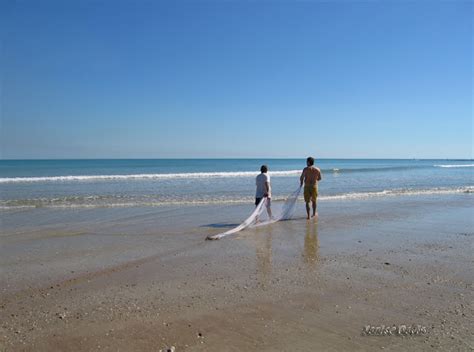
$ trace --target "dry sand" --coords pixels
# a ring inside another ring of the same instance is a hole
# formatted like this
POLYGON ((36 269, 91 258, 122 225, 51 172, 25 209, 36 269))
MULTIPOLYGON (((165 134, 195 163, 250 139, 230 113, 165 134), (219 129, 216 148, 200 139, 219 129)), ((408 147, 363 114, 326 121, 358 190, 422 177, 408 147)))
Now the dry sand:
MULTIPOLYGON (((345 203, 327 203, 320 211, 319 223, 301 218, 243 232, 238 235, 218 241, 203 241, 207 234, 221 231, 236 222, 235 215, 224 211, 219 223, 208 224, 210 216, 185 233, 159 232, 156 211, 143 212, 125 225, 117 219, 112 227, 71 224, 11 227, 2 234, 2 273, 0 351, 154 351, 174 347, 176 351, 429 351, 473 351, 473 250, 472 195, 462 195, 442 202, 421 198, 345 203), (426 333, 415 336, 367 336, 362 333, 365 326, 404 325, 426 326, 426 333)), ((179 215, 196 220, 198 210, 190 208, 179 215)))

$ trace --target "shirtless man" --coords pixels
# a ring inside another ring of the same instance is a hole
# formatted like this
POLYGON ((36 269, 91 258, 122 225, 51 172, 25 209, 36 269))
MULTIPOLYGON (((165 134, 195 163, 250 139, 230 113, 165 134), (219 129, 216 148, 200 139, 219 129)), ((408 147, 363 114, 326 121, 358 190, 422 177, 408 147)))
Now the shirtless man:
POLYGON ((316 209, 317 206, 316 203, 318 192, 318 183, 322 178, 320 169, 314 166, 314 157, 307 157, 307 167, 303 169, 303 171, 300 177, 300 187, 304 184, 304 198, 306 205, 307 219, 310 219, 310 207, 309 203, 311 199, 312 205, 312 211, 313 209, 312 217, 317 216, 316 209))

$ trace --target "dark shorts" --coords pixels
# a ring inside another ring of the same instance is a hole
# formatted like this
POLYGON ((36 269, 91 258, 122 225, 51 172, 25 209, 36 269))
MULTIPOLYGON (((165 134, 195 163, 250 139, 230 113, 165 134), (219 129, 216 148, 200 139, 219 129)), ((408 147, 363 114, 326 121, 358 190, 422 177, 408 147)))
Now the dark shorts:
MULTIPOLYGON (((263 198, 255 198, 255 205, 258 206, 258 205, 262 199, 263 198)), ((267 201, 266 206, 269 207, 271 206, 271 198, 267 198, 267 201)))

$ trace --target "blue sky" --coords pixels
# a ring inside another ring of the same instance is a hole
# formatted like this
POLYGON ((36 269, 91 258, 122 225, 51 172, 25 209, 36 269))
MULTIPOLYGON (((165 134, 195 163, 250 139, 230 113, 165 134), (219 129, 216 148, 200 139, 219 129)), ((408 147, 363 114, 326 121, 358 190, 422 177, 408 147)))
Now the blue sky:
POLYGON ((469 1, 341 1, 329 2, 307 1, 118 1, 107 0, 59 1, 4 1, 0 4, 1 48, 1 109, 0 142, 1 158, 96 158, 303 157, 310 154, 320 158, 473 158, 473 65, 473 4, 469 1))

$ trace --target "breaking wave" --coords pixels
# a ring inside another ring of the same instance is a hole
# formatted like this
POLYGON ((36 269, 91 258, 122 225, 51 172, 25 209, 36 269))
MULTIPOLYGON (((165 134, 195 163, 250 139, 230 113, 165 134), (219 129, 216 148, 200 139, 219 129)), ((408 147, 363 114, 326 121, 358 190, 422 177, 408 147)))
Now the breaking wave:
MULTIPOLYGON (((19 183, 42 182, 80 182, 103 181, 117 181, 140 180, 180 179, 232 178, 247 177, 256 177, 260 172, 252 171, 243 171, 241 172, 210 172, 188 173, 175 173, 153 174, 141 174, 119 175, 89 175, 67 176, 56 176, 34 177, 22 177, 0 178, 0 183, 19 183)), ((271 172, 271 176, 292 176, 301 174, 301 170, 290 170, 288 171, 275 171, 271 172)))
POLYGON ((448 188, 417 189, 398 189, 378 191, 368 192, 358 192, 335 195, 321 196, 318 200, 342 200, 361 199, 377 197, 404 196, 411 196, 434 195, 442 195, 462 193, 474 193, 474 186, 466 186, 468 187, 448 188))
POLYGON ((434 165, 435 167, 446 168, 459 168, 474 167, 474 164, 460 164, 458 165, 434 165))
MULTIPOLYGON (((115 181, 138 181, 157 180, 184 179, 199 179, 222 178, 237 178, 254 177, 258 175, 259 171, 238 171, 234 172, 202 172, 180 173, 131 174, 117 175, 75 175, 53 176, 23 177, 6 177, 0 178, 0 184, 31 183, 47 183, 92 182, 115 181)), ((322 169, 322 173, 356 173, 375 172, 398 171, 437 167, 440 168, 459 168, 474 167, 474 164, 460 164, 456 165, 437 165, 409 166, 405 165, 397 166, 359 168, 337 168, 337 167, 322 169)), ((293 170, 270 171, 271 177, 287 177, 300 175, 302 170, 293 170)))

